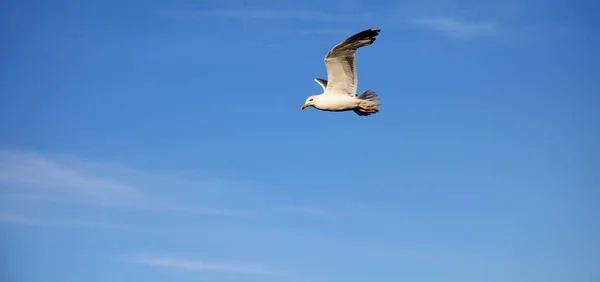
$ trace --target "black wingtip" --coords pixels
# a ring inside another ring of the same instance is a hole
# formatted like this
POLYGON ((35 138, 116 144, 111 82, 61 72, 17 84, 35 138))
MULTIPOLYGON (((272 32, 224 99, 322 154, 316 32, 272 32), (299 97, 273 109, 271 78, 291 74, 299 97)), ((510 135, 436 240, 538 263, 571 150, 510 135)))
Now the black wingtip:
POLYGON ((346 39, 346 41, 360 40, 364 40, 367 39, 371 41, 372 44, 375 40, 375 37, 379 34, 380 30, 378 27, 374 27, 376 28, 372 28, 364 30, 353 35, 346 39))
POLYGON ((372 27, 374 28, 367 29, 363 31, 358 33, 359 34, 363 33, 366 34, 371 34, 372 36, 376 36, 381 31, 379 27, 372 27))

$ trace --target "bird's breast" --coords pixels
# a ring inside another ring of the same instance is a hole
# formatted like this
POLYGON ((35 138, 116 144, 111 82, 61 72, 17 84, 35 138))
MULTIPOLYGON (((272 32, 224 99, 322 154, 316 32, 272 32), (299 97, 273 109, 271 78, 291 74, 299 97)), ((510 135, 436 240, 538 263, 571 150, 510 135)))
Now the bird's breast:
POLYGON ((321 100, 321 97, 316 107, 323 110, 334 111, 343 111, 352 109, 356 106, 356 102, 354 97, 346 96, 338 95, 340 96, 323 96, 321 100))

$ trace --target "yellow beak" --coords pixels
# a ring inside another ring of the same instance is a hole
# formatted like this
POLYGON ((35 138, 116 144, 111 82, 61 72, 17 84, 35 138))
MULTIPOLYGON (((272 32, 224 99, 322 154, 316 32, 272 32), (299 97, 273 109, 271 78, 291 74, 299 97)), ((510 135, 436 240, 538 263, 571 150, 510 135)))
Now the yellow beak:
POLYGON ((303 111, 307 106, 308 108, 308 104, 303 104, 301 108, 303 111))

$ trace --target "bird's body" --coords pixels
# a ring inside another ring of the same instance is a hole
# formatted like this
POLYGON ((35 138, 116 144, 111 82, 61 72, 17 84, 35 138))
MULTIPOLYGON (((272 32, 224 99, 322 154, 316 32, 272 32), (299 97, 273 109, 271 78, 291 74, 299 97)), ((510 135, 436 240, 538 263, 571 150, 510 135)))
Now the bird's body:
POLYGON ((320 110, 327 111, 332 111, 337 112, 342 111, 346 111, 350 109, 355 107, 361 101, 355 97, 344 95, 335 94, 331 95, 327 95, 324 93, 316 96, 314 102, 314 107, 320 110))
POLYGON ((372 90, 368 90, 358 96, 357 91, 357 77, 355 59, 355 54, 358 49, 373 43, 380 30, 377 28, 372 28, 358 33, 348 38, 331 49, 326 56, 324 61, 327 69, 328 79, 315 78, 315 80, 323 89, 323 93, 321 94, 308 97, 302 109, 310 106, 323 111, 341 112, 346 111, 352 111, 361 116, 366 116, 378 112, 381 104, 378 95, 372 90))

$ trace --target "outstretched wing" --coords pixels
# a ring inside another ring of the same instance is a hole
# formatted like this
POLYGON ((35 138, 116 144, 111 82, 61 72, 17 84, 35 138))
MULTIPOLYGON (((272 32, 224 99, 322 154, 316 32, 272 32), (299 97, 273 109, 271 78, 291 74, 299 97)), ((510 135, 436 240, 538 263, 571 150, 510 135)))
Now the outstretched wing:
POLYGON ((323 89, 325 92, 328 82, 328 81, 324 79, 320 78, 315 78, 315 80, 323 89))
POLYGON ((377 28, 371 28, 358 33, 348 38, 335 46, 328 53, 324 59, 328 75, 328 81, 325 93, 337 95, 347 95, 355 97, 357 89, 357 76, 355 58, 355 54, 358 49, 364 46, 370 45, 377 39, 375 38, 381 30, 377 28))

